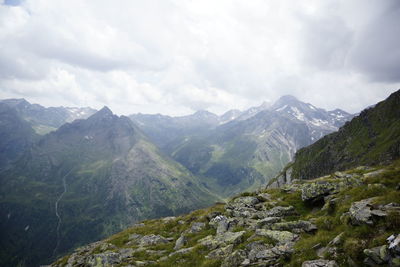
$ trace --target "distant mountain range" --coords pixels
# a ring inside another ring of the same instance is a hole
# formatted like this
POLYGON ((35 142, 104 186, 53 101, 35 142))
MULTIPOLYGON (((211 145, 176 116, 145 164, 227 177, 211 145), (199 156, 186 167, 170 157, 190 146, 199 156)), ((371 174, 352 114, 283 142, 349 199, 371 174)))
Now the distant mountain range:
POLYGON ((7 99, 5 100, 0 100, 0 102, 7 105, 15 110, 20 117, 31 124, 35 131, 39 134, 44 134, 54 130, 66 123, 74 121, 76 119, 85 119, 87 118, 96 112, 96 110, 88 107, 83 108, 71 107, 52 107, 46 108, 40 105, 36 104, 31 104, 24 99, 7 99))
POLYGON ((266 183, 269 179, 277 174, 288 162, 292 160, 295 152, 300 148, 311 144, 327 134, 337 130, 342 125, 355 116, 339 109, 328 111, 300 101, 292 96, 283 96, 273 104, 264 103, 260 106, 251 108, 245 111, 231 110, 221 116, 205 111, 199 111, 192 115, 181 117, 172 117, 160 115, 151 115, 137 114, 129 116, 163 151, 182 164, 195 174, 200 177, 204 185, 218 194, 225 197, 247 190, 252 190, 266 183))

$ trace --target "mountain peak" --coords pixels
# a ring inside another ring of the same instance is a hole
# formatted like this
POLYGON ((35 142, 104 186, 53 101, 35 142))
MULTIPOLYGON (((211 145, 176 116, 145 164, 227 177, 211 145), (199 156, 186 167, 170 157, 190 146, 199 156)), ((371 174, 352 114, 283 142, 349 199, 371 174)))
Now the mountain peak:
POLYGON ((277 102, 281 102, 286 104, 287 103, 296 102, 300 101, 294 96, 290 95, 283 95, 285 96, 281 96, 276 102, 277 104, 277 102))
POLYGON ((116 117, 110 109, 106 106, 104 106, 104 107, 95 113, 91 116, 88 118, 92 120, 107 119, 113 118, 114 116, 116 117))

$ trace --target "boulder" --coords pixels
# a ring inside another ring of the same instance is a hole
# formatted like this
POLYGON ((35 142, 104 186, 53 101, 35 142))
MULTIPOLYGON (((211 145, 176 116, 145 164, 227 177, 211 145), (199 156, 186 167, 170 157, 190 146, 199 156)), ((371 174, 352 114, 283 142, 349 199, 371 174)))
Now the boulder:
POLYGON ((188 240, 186 236, 183 234, 181 234, 181 235, 176 241, 174 248, 174 250, 178 250, 180 249, 187 244, 188 240))
POLYGON ((368 266, 373 266, 388 263, 389 259, 389 255, 387 245, 382 245, 384 246, 375 247, 370 249, 366 249, 363 251, 366 256, 366 258, 363 262, 368 266))
POLYGON ((326 196, 332 193, 337 190, 339 184, 325 181, 317 181, 319 182, 315 182, 304 184, 301 191, 302 192, 301 196, 303 201, 317 201, 322 199, 326 196))
POLYGON ((260 236, 264 236, 270 238, 275 241, 279 244, 285 244, 285 243, 294 241, 298 239, 298 235, 296 234, 294 234, 288 231, 277 231, 273 230, 257 229, 255 233, 256 235, 260 236))
POLYGON ((349 214, 351 219, 351 223, 354 225, 360 225, 365 224, 372 225, 374 224, 373 217, 383 217, 387 215, 387 213, 381 210, 375 209, 373 209, 372 202, 375 198, 368 198, 370 199, 366 199, 356 202, 354 202, 351 206, 349 210, 349 214))
POLYGON ((200 232, 205 228, 206 224, 202 222, 194 222, 191 226, 189 230, 188 229, 187 233, 191 234, 200 232))
POLYGON ((284 207, 282 206, 277 206, 265 212, 264 213, 264 217, 282 217, 294 215, 296 214, 296 212, 293 206, 284 207))

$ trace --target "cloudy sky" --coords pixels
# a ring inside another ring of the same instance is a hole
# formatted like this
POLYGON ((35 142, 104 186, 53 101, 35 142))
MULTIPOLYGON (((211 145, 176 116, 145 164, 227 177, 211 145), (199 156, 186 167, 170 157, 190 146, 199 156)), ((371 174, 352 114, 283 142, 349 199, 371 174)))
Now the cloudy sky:
POLYGON ((380 0, 359 1, 341 0, 314 1, 270 0, 114 0, 0 0, 0 98, 23 98, 47 106, 90 106, 97 108, 107 105, 118 114, 143 113, 157 113, 180 115, 203 109, 218 113, 234 108, 243 109, 260 104, 264 101, 275 101, 280 95, 291 94, 302 100, 327 109, 340 108, 354 112, 383 99, 400 87, 400 1, 380 0))

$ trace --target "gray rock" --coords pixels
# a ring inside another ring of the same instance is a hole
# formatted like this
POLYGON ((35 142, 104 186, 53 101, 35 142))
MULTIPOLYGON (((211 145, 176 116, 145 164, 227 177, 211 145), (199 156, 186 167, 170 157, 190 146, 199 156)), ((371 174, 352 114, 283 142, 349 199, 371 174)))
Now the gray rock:
POLYGON ((226 232, 220 235, 215 236, 215 237, 210 235, 204 238, 199 240, 198 242, 203 245, 210 249, 217 249, 215 248, 226 246, 230 244, 236 245, 242 242, 245 231, 242 231, 238 232, 226 232))
POLYGON ((148 235, 144 236, 140 239, 139 244, 141 246, 146 246, 153 245, 164 244, 170 242, 168 239, 162 236, 158 235, 150 234, 152 235, 148 235))
POLYGON ((255 233, 256 235, 260 236, 264 236, 272 239, 273 240, 274 240, 280 244, 284 244, 285 243, 294 241, 298 239, 298 235, 292 233, 288 231, 278 231, 261 229, 257 229, 255 233))
POLYGON ((276 206, 269 210, 264 213, 264 217, 282 217, 294 215, 296 214, 296 212, 293 206, 284 207, 280 206, 276 206))
POLYGON ((188 240, 186 236, 183 234, 181 234, 181 235, 176 241, 174 248, 174 250, 178 250, 180 249, 187 244, 188 240))
POLYGON ((224 259, 224 260, 221 265, 221 267, 235 267, 240 266, 242 262, 246 259, 247 255, 245 251, 243 250, 237 250, 224 259))
POLYGON ((283 219, 280 217, 266 217, 266 218, 259 220, 258 220, 256 224, 256 228, 267 228, 273 224, 281 221, 283 219))
POLYGON ((260 202, 258 198, 256 197, 249 196, 245 197, 240 197, 233 200, 233 204, 236 206, 254 207, 256 204, 260 202))
POLYGON ((282 222, 273 224, 271 227, 272 230, 289 231, 296 232, 294 233, 309 232, 313 232, 317 230, 317 226, 308 221, 299 220, 299 221, 282 222))
POLYGON ((191 226, 191 228, 186 232, 190 234, 201 232, 204 228, 205 228, 206 224, 202 222, 194 222, 191 226))
POLYGON ((302 193, 302 200, 305 201, 316 201, 321 199, 328 195, 337 190, 339 184, 325 181, 317 181, 319 182, 314 182, 306 184, 304 184, 301 191, 302 193))
POLYGON ((228 218, 224 216, 219 215, 210 220, 209 225, 217 229, 217 234, 220 234, 225 232, 228 230, 229 226, 228 218))
POLYGON ((226 257, 232 253, 233 249, 233 245, 232 244, 230 245, 213 250, 206 256, 206 258, 215 259, 222 259, 226 257))
POLYGON ((375 198, 368 198, 370 199, 366 199, 356 202, 354 202, 351 206, 349 210, 349 214, 353 225, 358 225, 365 224, 372 225, 374 224, 373 217, 374 216, 378 217, 382 217, 388 215, 384 212, 380 210, 374 210, 371 204, 374 199, 375 198))
POLYGON ((335 261, 327 260, 313 260, 309 261, 306 261, 302 263, 302 267, 338 267, 337 263, 335 261))
POLYGON ((184 248, 176 251, 170 254, 169 253, 169 257, 176 255, 186 254, 190 252, 194 249, 194 247, 190 247, 188 248, 184 248))

